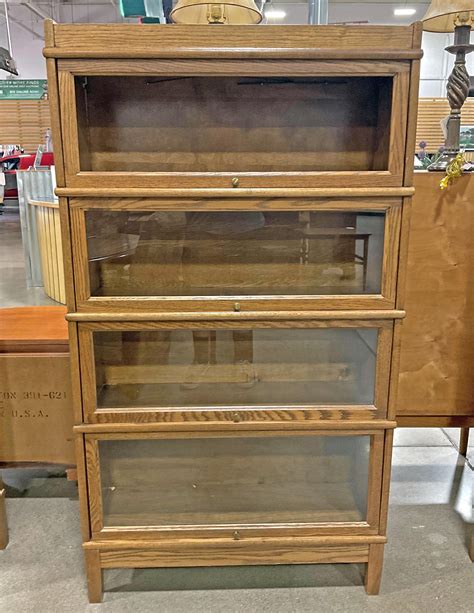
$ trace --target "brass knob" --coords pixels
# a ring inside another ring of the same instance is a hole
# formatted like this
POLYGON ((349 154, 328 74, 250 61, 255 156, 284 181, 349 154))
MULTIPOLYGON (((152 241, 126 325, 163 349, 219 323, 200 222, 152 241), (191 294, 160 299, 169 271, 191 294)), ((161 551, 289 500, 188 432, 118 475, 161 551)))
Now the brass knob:
POLYGON ((241 537, 241 533, 237 530, 233 532, 233 539, 235 540, 239 540, 243 537, 241 537))
POLYGON ((235 177, 233 177, 232 180, 232 187, 237 188, 239 185, 239 178, 235 177))
POLYGON ((233 414, 232 412, 232 418, 234 423, 239 423, 241 420, 242 419, 239 413, 238 412, 234 412, 233 414))
POLYGON ((233 307, 235 312, 240 312, 241 308, 240 303, 236 302, 235 304, 234 302, 234 307, 233 307))

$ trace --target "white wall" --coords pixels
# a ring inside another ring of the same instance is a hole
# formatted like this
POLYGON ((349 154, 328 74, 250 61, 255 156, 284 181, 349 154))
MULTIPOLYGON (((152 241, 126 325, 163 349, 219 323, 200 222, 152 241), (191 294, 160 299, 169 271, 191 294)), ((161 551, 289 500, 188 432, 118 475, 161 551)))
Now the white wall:
MULTIPOLYGON (((10 9, 11 18, 20 23, 11 22, 13 53, 20 72, 19 78, 46 78, 45 63, 42 56, 43 40, 43 25, 41 20, 24 6, 13 4, 10 9)), ((447 45, 452 43, 452 35, 425 33, 423 37, 423 47, 425 54, 422 62, 420 92, 421 97, 444 97, 446 89, 446 81, 452 68, 454 57, 443 50, 447 45)), ((123 21, 112 3, 104 4, 92 4, 85 5, 71 4, 55 5, 55 13, 52 17, 61 22, 118 22, 123 21)), ((340 21, 350 10, 361 20, 368 19, 372 23, 393 23, 393 19, 384 18, 393 14, 386 8, 392 5, 363 4, 351 6, 346 4, 339 3, 330 5, 330 22, 340 21), (361 7, 357 11, 354 7, 361 7)), ((284 5, 279 3, 277 8, 283 7, 287 12, 287 23, 304 23, 307 18, 307 5, 303 4, 284 5)), ((3 16, 0 20, 0 45, 6 47, 6 37, 3 16)), ((474 53, 468 56, 468 71, 474 76, 474 53)), ((0 78, 8 78, 8 74, 1 70, 0 78)), ((38 4, 44 10, 48 10, 48 4, 38 4)), ((420 17, 425 8, 419 10, 420 17)), ((409 24, 410 18, 404 20, 409 24)))

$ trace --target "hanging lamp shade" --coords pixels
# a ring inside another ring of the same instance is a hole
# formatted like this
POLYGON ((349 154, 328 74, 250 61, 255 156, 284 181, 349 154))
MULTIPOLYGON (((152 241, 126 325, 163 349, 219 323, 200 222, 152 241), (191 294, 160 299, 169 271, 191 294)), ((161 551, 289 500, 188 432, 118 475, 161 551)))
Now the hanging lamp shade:
POLYGON ((178 0, 177 4, 171 12, 170 17, 173 22, 179 24, 223 24, 234 25, 257 24, 261 22, 262 18, 262 14, 258 9, 253 0, 178 0))
POLYGON ((468 25, 474 27, 474 0, 432 0, 431 4, 426 14, 423 19, 423 30, 431 32, 448 33, 454 31, 456 26, 468 25))

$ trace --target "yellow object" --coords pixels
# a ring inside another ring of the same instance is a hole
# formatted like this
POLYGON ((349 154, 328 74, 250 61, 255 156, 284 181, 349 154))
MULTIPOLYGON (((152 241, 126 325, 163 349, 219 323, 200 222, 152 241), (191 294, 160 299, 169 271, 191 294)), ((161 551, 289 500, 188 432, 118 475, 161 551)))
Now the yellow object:
POLYGON ((454 31, 455 27, 465 25, 474 26, 474 0, 432 0, 431 4, 426 14, 423 19, 423 28, 425 31, 446 33, 454 31))
POLYGON ((452 181, 456 178, 460 177, 463 173, 463 167, 465 163, 464 155, 462 153, 458 153, 452 161, 447 167, 446 172, 446 176, 441 180, 440 184, 440 188, 443 190, 447 188, 452 181))
POLYGON ((178 0, 177 4, 170 14, 170 17, 173 22, 180 24, 210 24, 235 25, 256 24, 260 23, 263 17, 253 0, 178 0))
POLYGON ((56 202, 30 200, 29 205, 35 207, 37 231, 44 289, 46 294, 55 301, 65 305, 66 300, 65 295, 65 285, 59 213, 59 204, 56 202))

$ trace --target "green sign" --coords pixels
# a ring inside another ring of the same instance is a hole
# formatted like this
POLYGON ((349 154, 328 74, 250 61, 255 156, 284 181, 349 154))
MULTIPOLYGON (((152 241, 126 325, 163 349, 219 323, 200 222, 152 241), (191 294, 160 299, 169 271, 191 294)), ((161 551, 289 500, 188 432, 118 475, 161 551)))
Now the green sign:
POLYGON ((22 80, 18 79, 6 79, 4 80, 0 80, 0 100, 38 100, 47 98, 47 80, 45 79, 22 80))

